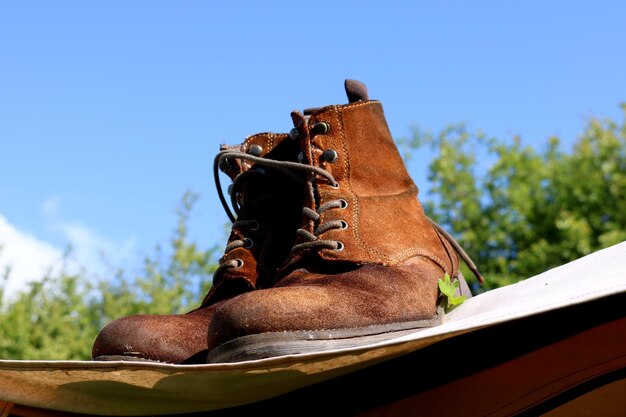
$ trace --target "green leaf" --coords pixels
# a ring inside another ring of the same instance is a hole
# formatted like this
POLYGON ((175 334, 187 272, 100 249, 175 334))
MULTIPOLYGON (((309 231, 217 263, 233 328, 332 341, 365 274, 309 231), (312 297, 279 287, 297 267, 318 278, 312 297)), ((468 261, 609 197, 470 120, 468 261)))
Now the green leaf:
POLYGON ((447 307, 456 306, 460 305, 466 300, 466 296, 456 296, 454 295, 459 285, 458 279, 452 282, 450 277, 448 273, 445 273, 444 278, 438 280, 438 285, 441 292, 447 299, 447 307))

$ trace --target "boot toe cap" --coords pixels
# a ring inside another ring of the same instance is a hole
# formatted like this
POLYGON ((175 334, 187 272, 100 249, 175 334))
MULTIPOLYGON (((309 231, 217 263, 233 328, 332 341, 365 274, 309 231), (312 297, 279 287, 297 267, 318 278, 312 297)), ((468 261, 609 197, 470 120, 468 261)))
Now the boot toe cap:
POLYGON ((138 315, 125 317, 115 320, 104 327, 94 342, 92 349, 92 360, 126 360, 153 361, 171 363, 188 363, 193 362, 202 363, 203 359, 199 356, 207 353, 206 337, 211 314, 182 314, 180 315, 138 315))

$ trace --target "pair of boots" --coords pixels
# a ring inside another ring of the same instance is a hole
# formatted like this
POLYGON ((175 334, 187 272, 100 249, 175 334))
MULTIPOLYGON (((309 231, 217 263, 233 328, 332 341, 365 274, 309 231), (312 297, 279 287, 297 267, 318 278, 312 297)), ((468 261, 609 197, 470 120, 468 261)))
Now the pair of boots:
POLYGON ((185 363, 228 362, 362 345, 441 323, 444 313, 437 281, 446 274, 463 282, 459 269, 459 255, 479 280, 483 280, 472 262, 450 235, 426 216, 417 197, 418 190, 408 173, 389 131, 380 101, 369 99, 366 86, 356 80, 345 80, 345 88, 349 103, 291 113, 294 127, 289 134, 262 133, 248 137, 240 146, 223 146, 215 159, 215 176, 220 199, 233 223, 225 252, 214 275, 212 288, 198 308, 186 314, 170 315, 136 315, 115 320, 103 329, 93 345, 93 360, 145 360, 180 364, 185 363), (220 189, 218 168, 233 180, 229 190, 233 213, 220 189))

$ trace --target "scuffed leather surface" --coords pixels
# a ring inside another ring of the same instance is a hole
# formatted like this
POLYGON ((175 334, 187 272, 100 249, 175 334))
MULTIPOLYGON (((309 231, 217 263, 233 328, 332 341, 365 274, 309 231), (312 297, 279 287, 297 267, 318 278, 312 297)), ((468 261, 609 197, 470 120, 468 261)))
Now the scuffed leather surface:
MULTIPOLYGON (((244 262, 241 268, 228 269, 214 278, 212 287, 199 307, 187 314, 169 315, 149 315, 143 314, 119 318, 105 326, 95 340, 92 349, 92 358, 104 355, 123 355, 127 352, 136 352, 137 357, 166 363, 203 363, 205 358, 201 355, 207 350, 208 328, 216 307, 232 297, 259 288, 271 286, 274 282, 276 271, 287 256, 294 239, 302 204, 301 199, 302 184, 291 180, 285 181, 279 173, 274 180, 272 192, 279 197, 269 208, 254 201, 246 201, 238 217, 244 219, 256 219, 259 223, 259 230, 254 230, 232 227, 228 242, 249 237, 254 243, 251 248, 236 248, 223 255, 221 261, 240 259, 244 262)), ((298 145, 285 134, 261 133, 247 137, 241 145, 221 148, 237 149, 245 152, 254 144, 262 147, 261 157, 279 160, 295 160, 299 151, 298 145)), ((253 168, 252 162, 233 159, 225 171, 232 179, 253 168)), ((252 189, 247 191, 263 196, 263 189, 252 189)), ((263 187, 268 185, 252 183, 246 187, 263 187)))
POLYGON ((432 318, 435 313, 438 295, 437 281, 447 273, 454 277, 458 270, 458 256, 433 228, 425 216, 418 198, 418 189, 409 175, 388 128, 381 103, 375 100, 349 104, 323 107, 315 111, 307 118, 296 112, 292 113, 293 124, 299 129, 305 162, 330 172, 339 187, 316 174, 309 175, 312 186, 305 194, 305 205, 313 210, 332 200, 342 199, 348 202, 347 208, 334 208, 323 212, 318 222, 303 217, 303 228, 312 233, 318 225, 335 219, 348 222, 348 229, 330 229, 318 238, 343 242, 344 250, 308 248, 288 258, 275 287, 240 295, 218 308, 210 325, 208 344, 210 349, 236 337, 258 333, 303 330, 343 329, 432 318), (315 135, 313 126, 322 121, 331 127, 327 133, 315 135), (336 162, 325 162, 322 152, 332 148, 338 155, 336 162))
POLYGON ((442 274, 441 269, 429 261, 419 259, 406 264, 391 267, 375 264, 367 264, 350 271, 335 274, 329 273, 315 273, 302 269, 294 271, 272 288, 254 291, 229 300, 218 309, 209 327, 209 349, 234 338, 250 334, 296 330, 319 330, 358 327, 429 319, 434 315, 437 301, 437 280, 442 274))

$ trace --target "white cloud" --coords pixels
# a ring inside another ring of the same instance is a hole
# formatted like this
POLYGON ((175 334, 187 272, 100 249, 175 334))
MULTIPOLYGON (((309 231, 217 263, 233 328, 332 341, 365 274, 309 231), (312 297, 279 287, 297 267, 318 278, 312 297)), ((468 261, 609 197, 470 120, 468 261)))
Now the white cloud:
POLYGON ((48 271, 59 268, 63 254, 62 250, 40 240, 28 233, 17 230, 0 214, 0 274, 8 268, 12 269, 5 290, 6 297, 10 297, 18 291, 25 289, 28 282, 43 278, 48 271))
MULTIPOLYGON (((48 230, 59 233, 67 245, 71 246, 71 258, 66 264, 67 271, 71 273, 77 271, 82 267, 92 276, 104 278, 115 268, 125 266, 132 262, 135 257, 135 241, 131 239, 118 243, 101 236, 88 227, 76 222, 64 222, 58 220, 60 202, 59 198, 51 198, 42 205, 44 217, 48 217, 48 230)), ((10 268, 9 278, 5 286, 5 296, 8 300, 19 291, 26 289, 29 282, 40 280, 50 272, 54 274, 62 269, 64 250, 52 244, 38 238, 32 234, 18 229, 0 214, 0 276, 4 276, 5 269, 10 268)))
POLYGON ((119 266, 131 260, 132 260, 135 247, 135 240, 129 239, 119 244, 103 237, 87 227, 81 224, 74 222, 58 222, 50 226, 51 230, 61 233, 71 246, 73 254, 80 264, 86 267, 88 271, 100 274, 108 273, 107 265, 119 266))
POLYGON ((110 266, 119 267, 132 260, 135 248, 135 240, 130 238, 120 243, 104 237, 92 229, 79 222, 65 220, 62 214, 62 199, 58 196, 50 196, 41 206, 42 212, 47 225, 47 230, 60 235, 66 244, 72 248, 72 257, 90 273, 105 277, 110 272, 110 266))

